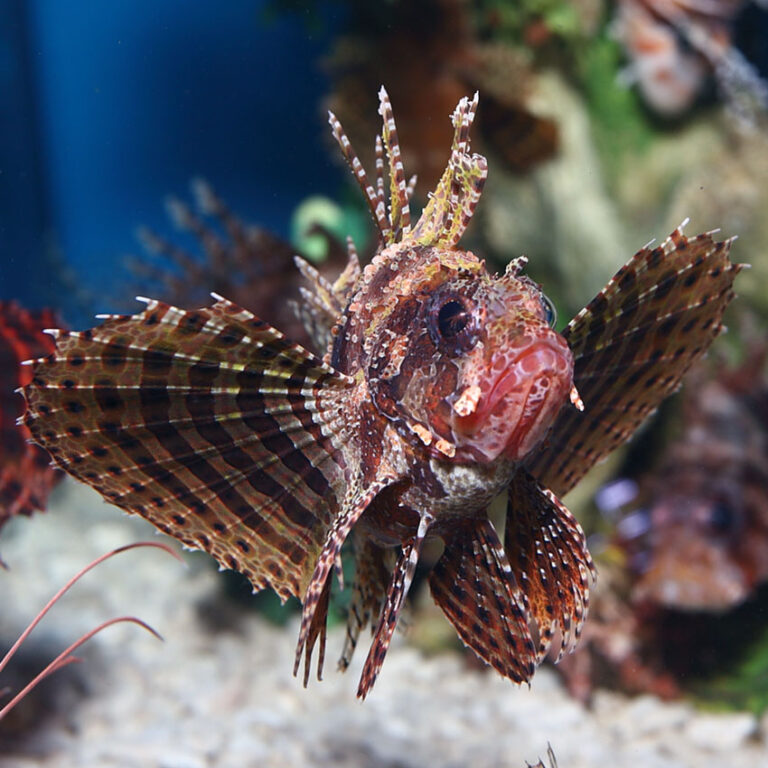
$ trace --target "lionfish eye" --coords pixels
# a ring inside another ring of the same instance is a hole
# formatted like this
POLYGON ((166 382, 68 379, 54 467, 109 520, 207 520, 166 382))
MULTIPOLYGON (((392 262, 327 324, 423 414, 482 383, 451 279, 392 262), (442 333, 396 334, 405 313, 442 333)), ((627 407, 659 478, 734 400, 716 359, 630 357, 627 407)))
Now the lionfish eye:
POLYGON ((547 297, 542 294, 541 298, 544 311, 545 321, 551 328, 555 326, 557 319, 556 309, 552 301, 547 297))
POLYGON ((457 300, 449 300, 440 307, 437 317, 437 326, 439 331, 443 338, 450 339, 455 337, 466 328, 470 318, 469 314, 463 303, 457 300))
POLYGON ((440 350, 451 355, 456 355, 467 351, 474 346, 476 340, 475 325, 473 307, 460 297, 453 296, 449 298, 435 301, 429 312, 429 331, 433 341, 440 350))

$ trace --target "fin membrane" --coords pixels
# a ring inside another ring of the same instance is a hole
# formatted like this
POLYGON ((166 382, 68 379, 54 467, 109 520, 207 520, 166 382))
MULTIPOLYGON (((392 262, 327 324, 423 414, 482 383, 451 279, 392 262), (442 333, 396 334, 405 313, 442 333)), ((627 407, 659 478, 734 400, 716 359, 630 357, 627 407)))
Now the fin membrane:
POLYGON ((482 659, 500 673, 516 682, 527 682, 534 674, 536 654, 527 623, 524 597, 512 572, 512 568, 493 527, 488 519, 478 519, 457 531, 445 541, 445 551, 430 574, 429 583, 433 597, 456 629, 462 641, 482 659))
POLYGON ((56 353, 38 361, 26 393, 29 409, 25 420, 36 441, 47 449, 62 468, 97 489, 109 501, 143 517, 188 546, 210 552, 222 566, 242 572, 258 590, 269 584, 281 597, 302 596, 337 512, 344 482, 344 467, 339 448, 343 435, 343 403, 350 381, 247 311, 221 298, 212 306, 189 312, 150 300, 145 311, 134 316, 110 316, 102 326, 80 333, 59 332, 56 353))

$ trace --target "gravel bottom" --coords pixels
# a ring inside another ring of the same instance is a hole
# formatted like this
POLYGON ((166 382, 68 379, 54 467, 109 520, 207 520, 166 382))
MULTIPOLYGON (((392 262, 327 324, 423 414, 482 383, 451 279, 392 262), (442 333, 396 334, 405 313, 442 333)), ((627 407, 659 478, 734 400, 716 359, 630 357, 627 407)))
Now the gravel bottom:
MULTIPOLYGON (((312 681, 306 691, 291 674, 298 622, 277 629, 249 611, 217 631, 200 622, 198 605, 220 599, 220 583, 202 554, 184 554, 187 568, 155 549, 124 553, 89 574, 49 615, 30 639, 30 652, 42 661, 96 624, 115 615, 134 614, 147 621, 165 636, 162 644, 135 627, 115 626, 91 641, 82 654, 84 663, 53 676, 16 725, 0 733, 1 768, 284 768, 314 766, 390 768, 523 766, 544 756, 550 742, 561 768, 692 767, 768 768, 768 717, 760 721, 748 714, 702 714, 686 703, 663 703, 649 696, 631 698, 600 690, 589 710, 570 698, 551 669, 539 669, 531 687, 515 687, 492 672, 468 669, 459 654, 425 658, 397 636, 373 692, 363 704, 354 697, 365 649, 345 676, 335 672, 333 662, 343 644, 340 632, 331 632, 324 682, 312 681)), ((0 540, 0 551, 10 570, 1 573, 0 647, 7 647, 39 607, 78 569, 103 552, 136 540, 158 540, 151 527, 108 506, 88 489, 66 481, 55 494, 49 513, 9 524, 0 540)))

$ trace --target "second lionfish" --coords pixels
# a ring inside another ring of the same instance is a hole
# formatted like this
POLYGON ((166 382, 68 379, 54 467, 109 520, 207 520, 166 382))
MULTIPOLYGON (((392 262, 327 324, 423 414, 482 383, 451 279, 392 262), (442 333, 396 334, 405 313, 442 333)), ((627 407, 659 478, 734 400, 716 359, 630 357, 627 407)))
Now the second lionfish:
POLYGON ((452 117, 455 132, 448 165, 419 220, 412 223, 408 204, 414 184, 405 179, 390 100, 381 89, 382 135, 376 139, 376 176, 370 182, 339 122, 330 114, 331 128, 366 198, 378 231, 379 247, 371 263, 362 271, 352 247, 344 274, 332 285, 302 264, 312 288, 303 291, 303 312, 315 337, 327 341, 325 358, 317 358, 254 315, 221 297, 208 307, 187 312, 151 299, 138 316, 110 316, 92 331, 58 332, 56 352, 35 362, 25 423, 59 465, 121 507, 147 518, 160 529, 248 576, 256 591, 270 585, 282 598, 297 596, 304 604, 294 672, 304 658, 306 684, 314 647, 319 643, 318 676, 323 664, 328 604, 334 572, 341 582, 341 546, 352 538, 356 567, 341 666, 346 669, 361 631, 372 622, 374 634, 357 693, 365 697, 379 672, 426 539, 441 539, 445 549, 428 577, 432 595, 468 647, 505 677, 527 682, 559 633, 560 655, 573 647, 582 630, 594 568, 580 526, 559 499, 591 466, 628 438, 716 337, 738 267, 727 259, 731 241, 715 242, 709 233, 688 240, 679 229, 657 248, 642 248, 560 334, 553 329, 553 309, 538 286, 524 275, 525 258, 514 259, 502 276, 489 275, 482 260, 457 245, 477 205, 487 173, 485 157, 470 153, 468 137, 478 100, 461 99, 452 117), (503 540, 488 518, 488 506, 498 494, 507 494, 507 513, 503 540))

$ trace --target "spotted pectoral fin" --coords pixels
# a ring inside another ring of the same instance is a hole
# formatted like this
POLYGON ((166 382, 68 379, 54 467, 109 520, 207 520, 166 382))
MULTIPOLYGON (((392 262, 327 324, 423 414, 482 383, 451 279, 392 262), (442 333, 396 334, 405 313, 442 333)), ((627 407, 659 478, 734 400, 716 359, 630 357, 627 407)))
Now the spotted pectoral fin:
POLYGON ((707 233, 688 240, 679 227, 658 248, 643 247, 571 322, 563 333, 574 355, 574 381, 584 405, 583 413, 566 404, 557 416, 546 444, 527 463, 528 469, 546 487, 562 497, 598 461, 626 441, 667 395, 677 389, 686 370, 704 354, 721 329, 722 314, 733 296, 732 283, 741 266, 728 260, 732 240, 717 242, 707 233))
POLYGON ((536 653, 526 619, 524 597, 515 580, 510 564, 492 524, 486 519, 479 519, 458 529, 445 543, 445 550, 432 571, 429 581, 433 597, 456 629, 462 641, 482 659, 500 673, 516 682, 527 682, 534 674, 536 653))
POLYGON ((138 316, 110 316, 102 326, 80 333, 59 332, 55 353, 35 363, 32 380, 25 392, 28 404, 26 422, 35 438, 69 474, 95 487, 110 501, 143 517, 189 546, 211 552, 222 566, 243 572, 257 590, 268 584, 284 599, 291 595, 302 597, 319 554, 338 513, 346 475, 340 448, 344 423, 343 410, 351 382, 250 313, 221 298, 212 306, 188 312, 152 300, 138 316))
POLYGON ((504 546, 516 579, 524 595, 529 616, 536 622, 539 638, 537 662, 541 661, 549 650, 557 627, 561 632, 561 645, 558 659, 573 649, 580 636, 588 607, 590 582, 595 576, 594 564, 586 546, 585 536, 578 522, 564 505, 549 491, 542 488, 534 478, 521 469, 516 474, 509 487, 504 546))

